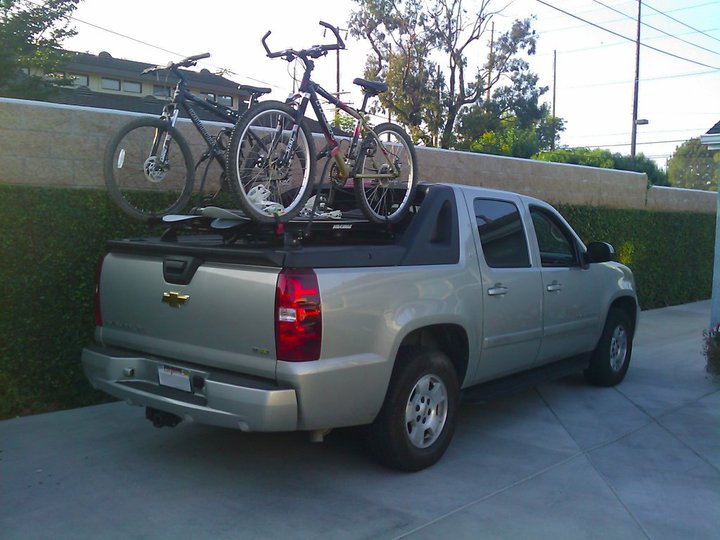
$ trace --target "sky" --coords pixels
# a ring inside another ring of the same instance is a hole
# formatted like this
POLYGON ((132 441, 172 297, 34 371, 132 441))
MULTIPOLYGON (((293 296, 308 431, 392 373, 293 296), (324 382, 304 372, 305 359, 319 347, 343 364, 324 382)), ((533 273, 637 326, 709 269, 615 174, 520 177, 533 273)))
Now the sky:
MULTIPOLYGON (((299 48, 332 41, 318 24, 321 19, 343 29, 357 4, 352 0, 313 0, 302 3, 288 0, 266 0, 259 2, 244 0, 125 0, 116 3, 105 0, 81 0, 72 21, 79 34, 63 42, 66 49, 96 54, 104 50, 119 58, 159 64, 207 51, 213 55, 195 69, 227 70, 225 76, 238 83, 271 86, 275 99, 283 99, 293 90, 292 66, 283 60, 267 58, 260 40, 267 30, 273 31, 268 41, 272 49, 299 48)), ((501 12, 494 17, 496 35, 510 28, 513 20, 534 17, 532 25, 539 36, 536 55, 529 57, 531 70, 540 76, 539 84, 550 88, 542 99, 552 106, 554 96, 555 114, 565 120, 566 130, 561 134, 560 145, 598 147, 625 154, 630 154, 638 0, 491 0, 490 8, 501 12)), ((637 127, 637 151, 655 160, 662 169, 676 148, 685 140, 705 134, 720 118, 720 0, 642 0, 638 118, 649 122, 637 127)), ((340 52, 341 99, 359 105, 361 97, 351 79, 362 76, 369 44, 347 37, 347 50, 340 52)), ((330 91, 336 90, 336 62, 333 55, 317 61, 313 79, 330 91)), ((489 31, 471 49, 467 60, 472 67, 485 61, 490 41, 489 31)), ((463 0, 468 12, 479 5, 479 0, 463 0)))

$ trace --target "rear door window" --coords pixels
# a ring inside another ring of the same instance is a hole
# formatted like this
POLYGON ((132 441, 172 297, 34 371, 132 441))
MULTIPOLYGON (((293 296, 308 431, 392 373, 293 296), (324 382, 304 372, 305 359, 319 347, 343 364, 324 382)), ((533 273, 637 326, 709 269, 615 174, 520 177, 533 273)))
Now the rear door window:
POLYGON ((483 199, 479 198, 474 200, 474 208, 478 230, 486 263, 492 268, 523 268, 530 267, 530 262, 524 226, 517 206, 511 202, 491 199, 483 199))

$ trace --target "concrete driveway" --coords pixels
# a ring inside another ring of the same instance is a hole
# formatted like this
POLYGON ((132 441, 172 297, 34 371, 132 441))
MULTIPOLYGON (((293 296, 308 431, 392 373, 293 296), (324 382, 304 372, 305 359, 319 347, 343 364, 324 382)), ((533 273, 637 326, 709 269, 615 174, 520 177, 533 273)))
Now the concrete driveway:
POLYGON ((627 380, 614 390, 588 387, 575 375, 491 404, 463 404, 457 434, 445 457, 435 467, 411 475, 386 470, 366 458, 353 430, 336 431, 322 444, 311 444, 304 434, 249 434, 194 425, 158 430, 145 420, 143 409, 117 403, 0 422, 0 537, 4 539, 100 539, 385 538, 662 539, 716 539, 720 528, 720 384, 705 375, 700 332, 709 323, 709 301, 644 312, 627 380))

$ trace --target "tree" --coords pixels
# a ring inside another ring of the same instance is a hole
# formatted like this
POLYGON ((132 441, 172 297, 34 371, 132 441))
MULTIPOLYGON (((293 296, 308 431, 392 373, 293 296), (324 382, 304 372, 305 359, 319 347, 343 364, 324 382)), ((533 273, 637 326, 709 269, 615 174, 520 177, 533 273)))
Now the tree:
POLYGON ((539 105, 539 98, 547 91, 547 87, 539 87, 537 75, 530 73, 518 73, 511 76, 512 85, 499 87, 493 94, 492 99, 466 108, 460 113, 456 130, 458 148, 479 152, 527 158, 541 151, 554 148, 564 127, 563 119, 552 117, 548 105, 539 105))
POLYGON ((53 84, 46 80, 46 76, 60 71, 66 58, 66 53, 60 49, 61 42, 77 32, 70 27, 69 17, 77 6, 79 0, 47 0, 41 5, 29 0, 0 0, 0 92, 4 95, 23 97, 39 97, 50 92, 53 84))
POLYGON ((667 175, 657 165, 654 161, 639 153, 634 158, 628 155, 623 155, 619 153, 612 153, 608 150, 600 149, 576 148, 572 149, 565 148, 537 153, 532 159, 552 162, 573 164, 646 173, 649 184, 658 185, 668 185, 667 175))
POLYGON ((692 138, 677 147, 668 164, 668 178, 671 186, 705 190, 717 190, 718 182, 718 162, 720 162, 720 153, 714 153, 701 143, 699 138, 692 138))
POLYGON ((480 0, 476 11, 465 10, 462 0, 354 0, 360 7, 351 14, 349 26, 352 36, 368 39, 373 51, 366 66, 366 77, 382 76, 388 82, 389 92, 380 95, 380 103, 402 123, 410 128, 416 139, 448 149, 454 142, 454 131, 458 117, 467 105, 480 102, 487 89, 494 87, 503 76, 510 74, 517 76, 528 71, 528 64, 518 56, 522 51, 534 55, 536 37, 529 20, 515 21, 510 29, 496 38, 485 66, 474 67, 468 62, 469 57, 484 57, 472 47, 479 43, 495 13, 488 8, 492 0, 480 0))

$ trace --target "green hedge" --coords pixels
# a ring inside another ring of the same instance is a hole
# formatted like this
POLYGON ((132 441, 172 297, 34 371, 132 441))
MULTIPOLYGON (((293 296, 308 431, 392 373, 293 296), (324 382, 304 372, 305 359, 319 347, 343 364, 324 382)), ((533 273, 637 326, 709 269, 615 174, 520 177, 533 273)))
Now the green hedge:
MULTIPOLYGON (((0 418, 86 405, 107 399, 103 394, 92 391, 82 374, 79 361, 82 347, 92 342, 94 329, 93 298, 96 263, 108 238, 148 235, 147 227, 130 220, 117 210, 104 191, 6 186, 0 186, 0 306, 0 418)), ((613 243, 621 261, 632 267, 635 273, 642 307, 651 308, 708 298, 710 294, 714 240, 714 216, 563 206, 561 210, 585 241, 600 239, 613 243)))
POLYGON ((0 300, 0 418, 91 404, 103 399, 101 393, 92 391, 81 371, 79 362, 81 347, 92 342, 94 327, 94 281, 97 262, 107 239, 119 236, 138 235, 148 232, 146 227, 125 217, 112 203, 104 190, 85 190, 0 186, 0 281, 2 285, 0 300))
POLYGON ((558 209, 586 243, 593 240, 603 240, 611 243, 615 248, 617 260, 630 267, 634 273, 640 304, 644 310, 706 299, 711 296, 715 231, 715 216, 711 214, 702 214, 602 208, 559 205, 558 209))

